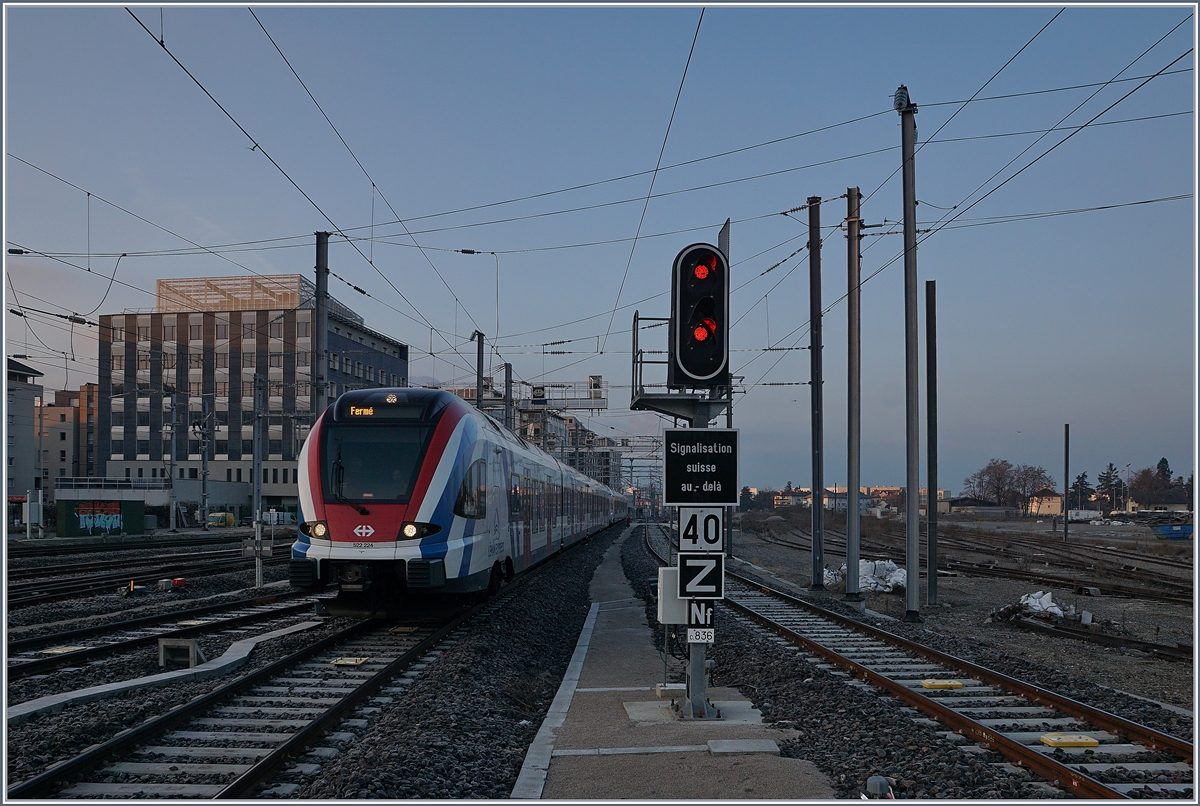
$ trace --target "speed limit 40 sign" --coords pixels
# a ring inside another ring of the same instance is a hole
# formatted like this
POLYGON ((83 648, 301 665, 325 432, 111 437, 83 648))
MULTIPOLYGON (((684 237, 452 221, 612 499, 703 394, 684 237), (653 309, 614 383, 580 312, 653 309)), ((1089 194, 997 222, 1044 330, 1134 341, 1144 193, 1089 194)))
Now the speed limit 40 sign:
POLYGON ((679 507, 678 516, 679 550, 689 552, 723 552, 723 518, 724 510, 720 507, 679 507))

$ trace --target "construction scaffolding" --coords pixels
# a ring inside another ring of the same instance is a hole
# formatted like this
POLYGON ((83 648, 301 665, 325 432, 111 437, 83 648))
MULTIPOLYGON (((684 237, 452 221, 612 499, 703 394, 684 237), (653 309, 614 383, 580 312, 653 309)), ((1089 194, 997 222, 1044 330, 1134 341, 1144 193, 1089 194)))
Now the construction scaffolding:
MULTIPOLYGON (((184 278, 160 279, 156 281, 156 311, 162 313, 181 313, 229 311, 284 310, 314 307, 316 289, 313 282, 299 274, 184 278)), ((329 311, 360 327, 364 325, 363 317, 330 296, 329 311)))

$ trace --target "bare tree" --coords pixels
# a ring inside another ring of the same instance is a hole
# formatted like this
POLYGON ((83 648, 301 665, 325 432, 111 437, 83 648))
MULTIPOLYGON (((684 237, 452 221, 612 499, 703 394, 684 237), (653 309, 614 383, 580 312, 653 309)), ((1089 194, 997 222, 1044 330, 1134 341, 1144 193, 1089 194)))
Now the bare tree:
POLYGON ((1032 495, 1042 489, 1054 487, 1054 480, 1043 467, 1021 464, 1012 471, 1012 489, 1024 515, 1028 513, 1032 495))

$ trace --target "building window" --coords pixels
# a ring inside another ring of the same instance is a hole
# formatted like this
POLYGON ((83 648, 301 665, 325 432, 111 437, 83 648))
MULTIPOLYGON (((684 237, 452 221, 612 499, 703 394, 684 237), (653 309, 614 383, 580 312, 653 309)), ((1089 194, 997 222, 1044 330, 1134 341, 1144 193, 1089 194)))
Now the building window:
POLYGON ((299 321, 296 325, 296 334, 298 338, 302 338, 309 337, 310 334, 309 329, 310 323, 306 321, 299 321))
POLYGON ((147 427, 149 426, 149 411, 138 411, 136 414, 136 426, 147 427))
POLYGON ((60 461, 66 461, 66 450, 60 450, 60 461))
POLYGON ((162 365, 163 369, 172 369, 176 367, 176 362, 177 356, 175 351, 162 353, 162 365))
POLYGON ((338 354, 334 353, 329 353, 328 368, 331 371, 338 371, 340 366, 339 361, 340 360, 338 354))
POLYGON ((151 367, 151 361, 150 354, 146 352, 139 352, 137 355, 137 369, 142 370, 149 370, 151 367))
POLYGON ((268 381, 268 393, 270 397, 282 397, 284 385, 282 381, 268 381))
POLYGON ((64 413, 60 413, 60 422, 66 422, 66 414, 64 413))
POLYGON ((137 470, 137 477, 139 478, 143 478, 144 474, 144 470, 142 467, 138 467, 137 470))
POLYGON ((124 454, 123 440, 113 440, 111 444, 111 453, 118 456, 119 459, 124 454))
POLYGON ((202 340, 202 326, 198 324, 193 324, 189 326, 189 339, 192 341, 198 341, 202 340))
POLYGON ((112 357, 112 369, 115 371, 124 370, 125 360, 124 355, 118 355, 114 354, 112 357))
POLYGON ((283 323, 280 321, 272 321, 269 326, 269 332, 270 338, 277 339, 283 339, 283 323))
POLYGON ((93 445, 94 435, 95 434, 89 433, 86 436, 86 445, 93 445))
POLYGON ((198 396, 202 395, 202 386, 201 382, 189 382, 189 389, 190 395, 194 396, 198 396))
POLYGON ((244 455, 252 456, 253 452, 253 440, 249 439, 242 439, 242 448, 241 453, 244 455))
POLYGON ((112 330, 112 342, 120 342, 124 341, 124 329, 119 327, 113 327, 112 330))
POLYGON ((62 477, 66 477, 66 469, 64 468, 60 468, 59 471, 59 476, 62 477))
POLYGON ((138 341, 149 341, 150 335, 150 330, 149 326, 138 326, 137 329, 138 337, 138 341))
POLYGON ((282 440, 271 439, 273 440, 268 440, 268 453, 273 454, 282 454, 282 440))
POLYGON ((227 368, 229 365, 229 352, 215 352, 215 366, 219 368, 227 368))
POLYGON ((296 351, 296 365, 298 369, 302 367, 307 368, 310 363, 311 357, 310 351, 296 351))
POLYGON ((66 432, 59 432, 60 434, 60 441, 66 441, 66 432))
POLYGON ((254 368, 256 365, 256 354, 252 351, 242 352, 242 364, 243 368, 254 368))
POLYGON ((355 362, 354 369, 354 377, 360 378, 363 377, 363 366, 362 362, 355 362))
POLYGON ((227 397, 229 393, 229 382, 216 382, 215 387, 215 394, 219 397, 227 397))
POLYGON ((188 359, 188 363, 189 369, 203 369, 203 355, 200 351, 189 352, 188 359))
POLYGON ((279 483, 279 468, 272 468, 272 483, 277 484, 279 483))
POLYGON ((227 440, 215 440, 215 452, 218 454, 228 454, 228 444, 229 444, 227 440))
POLYGON ((193 467, 188 469, 188 479, 198 479, 198 469, 193 467))
POLYGON ((124 386, 121 382, 114 380, 112 387, 112 394, 115 396, 124 395, 124 386))
POLYGON ((296 398, 304 398, 310 396, 311 393, 310 388, 310 384, 307 382, 298 382, 296 385, 296 398))
POLYGON ((242 468, 236 468, 236 481, 241 483, 242 479, 242 468))
POLYGON ((130 478, 131 476, 131 469, 127 467, 124 471, 125 475, 125 478, 130 478))
POLYGON ((269 367, 278 368, 283 368, 283 352, 273 352, 269 354, 269 367))
POLYGON ((136 444, 137 454, 149 455, 149 440, 137 440, 136 444))
POLYGON ((229 339, 229 325, 226 323, 217 323, 215 330, 215 339, 229 339))
POLYGON ((228 468, 227 467, 226 474, 226 481, 232 481, 232 469, 228 468))
POLYGON ((152 468, 151 471, 151 477, 153 478, 157 478, 158 476, 158 472, 157 468, 152 468))
POLYGON ((242 322, 242 340, 253 340, 255 336, 255 322, 242 322))
POLYGON ((164 341, 175 341, 176 337, 176 325, 163 325, 163 337, 164 341))

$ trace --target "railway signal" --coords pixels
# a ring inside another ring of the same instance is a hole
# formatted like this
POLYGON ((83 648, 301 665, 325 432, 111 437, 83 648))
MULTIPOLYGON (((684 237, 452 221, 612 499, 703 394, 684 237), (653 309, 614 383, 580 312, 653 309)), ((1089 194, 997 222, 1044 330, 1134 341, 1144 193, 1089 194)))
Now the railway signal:
POLYGON ((703 242, 686 247, 678 253, 673 264, 670 326, 668 353, 668 386, 690 388, 712 388, 728 385, 729 324, 728 320, 729 270, 727 256, 717 247, 703 242))

